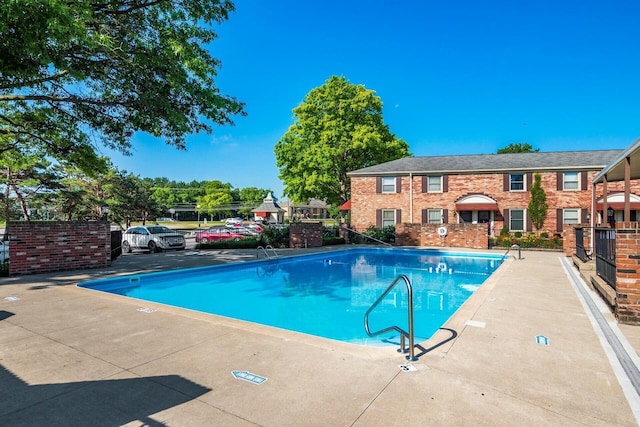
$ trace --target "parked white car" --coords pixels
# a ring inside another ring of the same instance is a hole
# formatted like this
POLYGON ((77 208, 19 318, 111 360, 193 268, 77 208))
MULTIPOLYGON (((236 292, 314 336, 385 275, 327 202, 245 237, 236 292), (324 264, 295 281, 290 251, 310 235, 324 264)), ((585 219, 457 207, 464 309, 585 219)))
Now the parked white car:
POLYGON ((184 250, 186 246, 185 238, 183 234, 164 226, 159 226, 154 225, 150 226, 137 226, 131 227, 124 232, 122 236, 122 252, 129 253, 134 249, 148 250, 152 253, 171 249, 180 250, 184 250))
POLYGON ((0 263, 3 263, 9 260, 9 241, 1 241, 0 239, 0 263))

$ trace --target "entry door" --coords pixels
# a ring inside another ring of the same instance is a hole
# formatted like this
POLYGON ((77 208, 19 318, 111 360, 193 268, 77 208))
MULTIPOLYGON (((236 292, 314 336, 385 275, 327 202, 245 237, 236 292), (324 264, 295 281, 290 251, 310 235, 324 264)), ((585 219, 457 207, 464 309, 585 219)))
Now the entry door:
POLYGON ((478 211, 478 223, 489 223, 491 219, 491 212, 489 211, 478 211))

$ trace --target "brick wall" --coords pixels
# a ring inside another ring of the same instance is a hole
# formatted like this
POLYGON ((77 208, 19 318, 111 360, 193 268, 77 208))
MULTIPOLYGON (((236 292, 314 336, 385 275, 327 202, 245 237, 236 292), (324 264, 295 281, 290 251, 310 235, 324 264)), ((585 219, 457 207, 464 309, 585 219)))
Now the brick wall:
MULTIPOLYGON (((422 224, 422 209, 446 209, 448 214, 444 221, 450 224, 459 222, 456 211, 456 201, 465 196, 473 194, 482 194, 495 200, 498 204, 499 212, 494 212, 494 230, 497 235, 505 224, 502 215, 503 209, 526 209, 530 199, 530 193, 526 191, 504 191, 503 173, 488 173, 484 174, 466 174, 448 175, 448 191, 439 193, 427 193, 422 191, 422 175, 401 176, 401 191, 397 193, 376 193, 376 177, 351 177, 351 227, 359 231, 376 225, 376 209, 395 209, 401 212, 401 223, 422 224)), ((558 232, 557 209, 572 209, 579 208, 591 211, 591 186, 586 184, 586 190, 558 190, 558 177, 556 172, 541 172, 542 187, 546 193, 549 210, 541 232, 547 232, 551 235, 558 232)), ((608 193, 624 191, 624 183, 614 182, 607 185, 608 193)), ((633 181, 632 192, 640 195, 640 181, 633 181)), ((602 197, 602 184, 596 187, 596 198, 602 197)), ((590 183, 596 172, 590 170, 585 178, 590 183)))
POLYGON ((396 244, 402 246, 456 247, 480 249, 487 249, 489 244, 489 237, 487 233, 487 228, 485 224, 472 224, 468 223, 460 224, 448 224, 444 225, 436 224, 407 224, 405 223, 396 225, 396 244), (446 236, 441 236, 438 232, 440 227, 445 227, 447 231, 446 236))
POLYGON ((616 298, 617 302, 616 307, 616 316, 621 323, 640 324, 640 225, 637 221, 630 223, 616 223, 616 298))
POLYGON ((8 226, 10 237, 10 274, 31 274, 55 271, 102 267, 110 265, 110 253, 111 249, 110 234, 110 226, 107 222, 85 221, 63 222, 35 222, 9 221, 8 226))
POLYGON ((589 224, 563 224, 563 251, 566 256, 570 257, 576 254, 576 234, 575 227, 583 227, 583 243, 585 250, 589 251, 591 247, 591 242, 593 230, 589 224))
POLYGON ((291 248, 321 247, 323 243, 322 235, 323 233, 323 228, 322 223, 298 222, 294 222, 289 224, 290 236, 290 240, 289 244, 291 248))

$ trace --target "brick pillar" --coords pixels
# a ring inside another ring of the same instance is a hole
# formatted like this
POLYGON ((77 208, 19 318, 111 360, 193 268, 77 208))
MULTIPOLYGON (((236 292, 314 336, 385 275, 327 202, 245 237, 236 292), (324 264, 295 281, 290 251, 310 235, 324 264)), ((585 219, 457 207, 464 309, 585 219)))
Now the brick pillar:
POLYGON ((563 250, 566 256, 569 257, 573 256, 576 252, 576 237, 575 232, 574 225, 570 224, 563 224, 563 250))
POLYGON ((290 239, 289 246, 292 248, 321 247, 323 243, 322 235, 323 227, 320 222, 315 223, 305 222, 295 222, 290 224, 289 228, 290 232, 290 239))
POLYGON ((621 323, 634 324, 640 324, 640 229, 638 221, 629 223, 616 223, 616 316, 621 323))

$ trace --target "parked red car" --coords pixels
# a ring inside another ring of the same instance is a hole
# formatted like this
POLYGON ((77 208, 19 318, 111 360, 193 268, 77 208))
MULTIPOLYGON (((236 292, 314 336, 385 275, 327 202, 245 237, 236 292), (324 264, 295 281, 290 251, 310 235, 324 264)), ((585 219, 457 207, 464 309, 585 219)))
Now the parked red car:
POLYGON ((231 229, 223 227, 210 227, 208 229, 196 232, 195 239, 196 243, 205 243, 214 241, 227 240, 239 240, 244 238, 244 235, 231 229))

